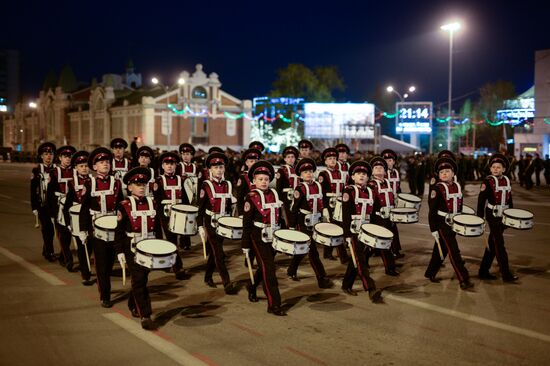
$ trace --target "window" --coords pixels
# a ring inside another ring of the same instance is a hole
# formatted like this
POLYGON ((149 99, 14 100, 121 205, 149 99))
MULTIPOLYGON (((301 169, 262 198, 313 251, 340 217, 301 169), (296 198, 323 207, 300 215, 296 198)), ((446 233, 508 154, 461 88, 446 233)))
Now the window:
POLYGON ((200 86, 196 87, 195 87, 192 92, 192 98, 205 99, 207 98, 207 94, 206 89, 200 86))

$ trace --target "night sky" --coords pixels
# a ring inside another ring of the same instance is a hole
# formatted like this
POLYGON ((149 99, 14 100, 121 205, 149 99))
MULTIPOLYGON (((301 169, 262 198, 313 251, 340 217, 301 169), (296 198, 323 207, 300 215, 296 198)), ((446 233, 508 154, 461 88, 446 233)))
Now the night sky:
POLYGON ((0 47, 19 49, 21 58, 21 80, 23 93, 28 97, 36 96, 48 71, 52 69, 58 74, 65 63, 71 65, 79 81, 86 82, 105 73, 122 73, 129 56, 147 82, 154 75, 159 75, 166 83, 175 82, 179 71, 184 69, 193 72, 195 63, 203 63, 205 72, 218 72, 224 89, 235 96, 248 99, 267 94, 278 70, 290 63, 302 63, 310 67, 321 65, 337 65, 348 88, 337 96, 339 101, 364 102, 378 85, 392 84, 402 91, 411 83, 417 86, 416 100, 431 100, 437 103, 447 100, 449 36, 438 28, 449 20, 458 19, 464 24, 455 39, 453 96, 459 96, 476 90, 486 82, 500 79, 514 81, 518 94, 531 86, 534 78, 534 50, 550 48, 550 2, 546 1, 341 1, 175 1, 140 2, 113 1, 11 2, 3 4, 0 47))

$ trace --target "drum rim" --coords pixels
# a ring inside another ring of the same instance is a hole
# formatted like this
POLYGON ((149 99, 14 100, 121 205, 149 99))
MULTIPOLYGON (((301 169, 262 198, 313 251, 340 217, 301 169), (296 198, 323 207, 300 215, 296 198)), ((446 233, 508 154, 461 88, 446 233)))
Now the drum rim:
POLYGON ((278 241, 282 241, 282 242, 291 244, 296 243, 298 243, 307 244, 311 242, 311 238, 306 234, 299 231, 287 229, 277 229, 273 234, 273 242, 274 242, 276 238, 278 241), (303 234, 309 238, 305 241, 289 240, 291 239, 281 238, 282 237, 276 235, 278 231, 283 230, 293 232, 297 232, 303 234))
POLYGON ((422 199, 414 195, 405 193, 398 193, 397 196, 398 198, 403 200, 407 202, 416 204, 421 203, 422 199), (410 197, 414 197, 417 199, 416 201, 405 198, 408 196, 410 197), (402 197, 402 195, 407 195, 406 197, 402 197))
POLYGON ((115 228, 105 228, 97 225, 96 223, 98 220, 108 216, 115 217, 116 219, 116 215, 104 215, 106 216, 101 216, 96 218, 93 220, 93 224, 94 228, 96 228, 107 231, 111 232, 112 230, 113 232, 116 230, 116 226, 115 224, 115 228))
POLYGON ((468 214, 456 214, 453 219, 453 223, 458 223, 456 224, 461 225, 467 227, 477 227, 484 224, 485 221, 477 216, 478 215, 468 214), (482 222, 480 223, 475 224, 458 222, 456 220, 457 216, 473 216, 478 218, 482 220, 482 222))
POLYGON ((507 217, 520 220, 532 220, 534 219, 534 215, 531 211, 523 209, 512 208, 508 208, 503 211, 503 217, 504 215, 507 217), (529 212, 531 215, 531 217, 527 218, 523 217, 519 217, 508 214, 505 213, 509 210, 519 210, 529 212))
POLYGON ((395 207, 390 210, 390 213, 407 214, 418 214, 418 210, 414 209, 415 208, 403 207, 395 207))
POLYGON ((146 252, 138 247, 138 245, 146 240, 160 240, 158 239, 146 239, 137 243, 135 249, 136 247, 136 253, 138 253, 142 254, 146 256, 155 257, 166 257, 177 253, 177 246, 176 246, 172 243, 168 242, 173 245, 174 245, 175 249, 174 251, 168 253, 160 254, 155 254, 147 252, 146 252))
POLYGON ((326 234, 322 232, 315 230, 315 228, 317 225, 324 224, 330 224, 332 223, 318 223, 314 225, 314 233, 316 233, 321 235, 325 237, 334 238, 339 238, 343 236, 344 234, 343 229, 339 226, 335 224, 332 224, 333 225, 341 229, 342 230, 342 234, 338 235, 334 235, 326 234))
POLYGON ((182 213, 198 213, 199 210, 198 207, 190 205, 180 204, 176 204, 171 206, 171 210, 174 211, 182 213), (187 211, 180 209, 175 206, 187 206, 192 207, 195 209, 191 211, 187 211))
POLYGON ((368 224, 364 223, 366 224, 362 224, 360 229, 362 234, 363 232, 368 235, 381 239, 389 240, 393 240, 394 236, 389 229, 387 229, 384 227, 380 225, 372 224, 368 224), (363 225, 374 225, 379 226, 384 229, 389 231, 391 233, 391 237, 389 237, 379 236, 375 234, 371 234, 371 233, 364 230, 363 229, 363 225))
POLYGON ((225 216, 220 218, 217 221, 218 227, 220 227, 220 226, 228 229, 232 229, 241 230, 243 229, 242 220, 241 218, 241 226, 239 227, 231 226, 224 224, 222 223, 224 222, 220 222, 220 219, 222 219, 225 217, 227 217, 235 219, 239 219, 240 218, 236 217, 225 216))
POLYGON ((78 204, 71 206, 69 209, 69 213, 76 213, 80 214, 81 206, 83 205, 79 204, 78 204), (72 209, 77 207, 78 207, 79 207, 78 211, 72 209))

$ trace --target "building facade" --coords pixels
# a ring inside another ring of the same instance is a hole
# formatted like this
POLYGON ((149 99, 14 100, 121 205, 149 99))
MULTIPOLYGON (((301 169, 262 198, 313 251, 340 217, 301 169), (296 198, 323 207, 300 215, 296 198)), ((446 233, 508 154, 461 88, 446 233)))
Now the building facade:
POLYGON ((222 90, 218 75, 214 72, 207 75, 199 63, 192 75, 183 70, 178 77, 182 81, 174 86, 139 87, 141 83, 141 75, 133 73, 133 66, 123 75, 104 75, 101 82, 71 93, 65 93, 61 87, 41 92, 34 109, 23 103, 16 105, 15 113, 4 120, 4 146, 10 146, 17 150, 34 151, 41 142, 50 141, 58 145, 70 144, 80 149, 89 150, 98 146, 107 146, 112 138, 121 137, 129 141, 138 136, 142 144, 163 150, 176 149, 182 142, 189 142, 201 149, 213 145, 238 148, 247 143, 250 135, 250 122, 243 116, 250 116, 252 105, 248 100, 241 100, 222 90))

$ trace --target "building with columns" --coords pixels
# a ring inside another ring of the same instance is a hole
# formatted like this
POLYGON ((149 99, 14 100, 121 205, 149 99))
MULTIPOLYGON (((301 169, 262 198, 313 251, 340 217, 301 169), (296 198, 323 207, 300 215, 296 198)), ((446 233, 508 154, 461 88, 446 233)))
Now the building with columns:
POLYGON ((57 145, 70 144, 80 149, 89 150, 99 146, 108 146, 112 138, 121 137, 131 142, 137 136, 143 144, 162 150, 175 149, 185 141, 199 147, 217 146, 238 148, 248 143, 250 132, 250 122, 245 116, 251 116, 252 103, 248 100, 240 100, 221 89, 221 83, 216 73, 205 74, 201 64, 196 65, 195 71, 190 75, 186 70, 180 73, 179 82, 172 86, 160 85, 149 87, 141 87, 141 75, 133 73, 133 65, 129 64, 125 75, 108 74, 103 76, 102 81, 69 93, 65 92, 62 86, 40 92, 35 108, 31 108, 27 103, 18 103, 13 114, 4 119, 4 145, 21 151, 34 151, 41 142, 50 141, 57 145))

